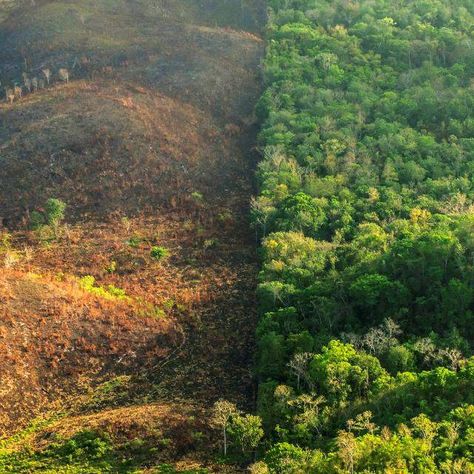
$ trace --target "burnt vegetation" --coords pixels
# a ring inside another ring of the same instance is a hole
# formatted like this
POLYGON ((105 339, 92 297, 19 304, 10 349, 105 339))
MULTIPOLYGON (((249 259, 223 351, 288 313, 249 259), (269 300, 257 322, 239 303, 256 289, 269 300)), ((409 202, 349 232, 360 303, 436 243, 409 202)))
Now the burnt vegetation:
POLYGON ((217 446, 218 437, 208 421, 213 403, 224 396, 242 408, 251 409, 253 393, 251 370, 256 313, 254 295, 256 268, 254 241, 247 219, 252 183, 253 156, 249 152, 256 130, 253 108, 261 92, 258 65, 264 49, 258 30, 265 10, 253 2, 175 1, 64 2, 0 2, 0 79, 6 92, 0 107, 0 314, 1 373, 4 386, 0 397, 2 442, 1 472, 40 472, 65 466, 73 472, 129 472, 154 467, 159 472, 219 470, 209 446, 217 446))

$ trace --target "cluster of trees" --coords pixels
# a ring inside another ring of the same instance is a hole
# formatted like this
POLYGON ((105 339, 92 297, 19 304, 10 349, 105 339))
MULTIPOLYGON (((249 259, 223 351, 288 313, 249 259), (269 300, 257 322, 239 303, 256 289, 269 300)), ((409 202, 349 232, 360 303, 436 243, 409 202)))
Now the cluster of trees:
POLYGON ((468 0, 429 0, 421 2, 382 0, 271 0, 265 68, 266 90, 256 109, 263 124, 260 139, 264 154, 258 173, 261 194, 252 202, 253 221, 262 239, 263 264, 259 288, 261 316, 257 331, 258 344, 259 412, 271 444, 263 461, 254 467, 255 472, 474 472, 473 440, 474 386, 474 222, 474 4, 468 0))
MULTIPOLYGON (((26 72, 22 72, 23 84, 19 84, 18 82, 14 82, 13 88, 5 87, 5 100, 11 104, 17 99, 21 99, 25 93, 33 93, 50 85, 52 74, 50 68, 42 68, 39 79, 37 76, 31 77, 26 72)), ((63 67, 58 70, 58 76, 61 81, 65 82, 69 82, 69 71, 63 67)))
POLYGON ((225 400, 219 400, 214 404, 211 419, 211 425, 222 433, 222 446, 224 456, 227 456, 229 444, 239 448, 244 456, 248 453, 256 449, 264 434, 261 417, 243 413, 238 409, 236 405, 225 400))

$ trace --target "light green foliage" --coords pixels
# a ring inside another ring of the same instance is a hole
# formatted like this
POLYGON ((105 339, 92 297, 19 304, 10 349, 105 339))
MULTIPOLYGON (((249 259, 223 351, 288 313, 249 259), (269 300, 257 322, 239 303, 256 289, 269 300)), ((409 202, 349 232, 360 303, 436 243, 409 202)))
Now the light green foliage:
POLYGON ((65 215, 66 205, 62 200, 51 198, 47 200, 45 207, 45 215, 47 224, 53 227, 53 228, 57 228, 64 219, 65 215))
POLYGON ((159 246, 153 246, 150 251, 150 255, 153 259, 158 261, 166 259, 170 254, 169 250, 163 247, 159 246))
POLYGON ((323 347, 320 354, 315 355, 309 366, 310 375, 317 387, 317 392, 327 397, 330 403, 341 404, 354 399, 366 398, 380 390, 389 383, 390 379, 387 373, 381 366, 377 358, 363 353, 358 353, 350 344, 343 344, 336 340, 332 340, 327 347, 323 347))
POLYGON ((281 280, 302 285, 308 285, 319 275, 325 270, 332 256, 332 245, 326 242, 317 241, 309 237, 305 237, 302 233, 292 232, 277 232, 269 236, 263 241, 264 261, 262 276, 266 281, 281 280))
POLYGON ((107 285, 105 288, 97 285, 94 277, 90 275, 87 275, 79 279, 79 284, 82 289, 92 294, 108 300, 128 300, 130 299, 126 294, 124 290, 116 287, 113 285, 107 285))
POLYGON ((231 437, 238 445, 241 449, 243 453, 247 453, 255 449, 258 445, 264 434, 262 427, 262 421, 260 417, 255 415, 247 414, 243 415, 237 414, 232 416, 229 426, 229 433, 231 437))

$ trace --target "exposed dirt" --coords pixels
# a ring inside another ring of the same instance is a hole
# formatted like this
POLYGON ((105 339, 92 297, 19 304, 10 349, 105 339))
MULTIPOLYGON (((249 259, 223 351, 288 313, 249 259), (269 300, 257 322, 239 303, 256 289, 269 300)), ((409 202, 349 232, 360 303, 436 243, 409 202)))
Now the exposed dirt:
POLYGON ((210 448, 187 440, 196 426, 190 420, 204 415, 217 398, 228 398, 243 408, 251 408, 254 396, 251 370, 254 345, 256 260, 254 244, 248 221, 248 205, 252 191, 254 127, 253 108, 260 92, 258 65, 264 46, 254 28, 263 12, 256 2, 242 11, 240 28, 235 19, 241 1, 229 2, 231 23, 218 2, 153 2, 161 8, 150 10, 149 2, 117 2, 114 10, 105 2, 75 2, 82 21, 69 24, 67 31, 51 27, 72 15, 70 2, 37 2, 36 8, 25 4, 0 25, 0 39, 9 46, 0 53, 3 82, 19 77, 24 60, 30 75, 67 65, 71 71, 71 82, 63 85, 55 76, 50 85, 11 104, 0 103, 0 221, 12 237, 0 245, 0 311, 1 429, 8 434, 39 413, 61 407, 70 414, 47 429, 59 433, 74 427, 98 424, 114 436, 119 431, 129 439, 148 436, 148 428, 168 423, 177 448, 166 453, 170 461, 207 458, 210 448), (40 209, 48 197, 62 198, 68 205, 67 222, 56 239, 49 241, 26 229, 31 211, 40 209), (126 300, 106 299, 82 289, 78 278, 93 275, 98 286, 124 289, 126 300), (122 375, 127 381, 121 393, 95 403, 95 387, 122 375), (154 261, 149 250, 157 245, 170 249, 169 259, 154 261), (132 425, 136 414, 142 413, 148 427, 132 425), (21 51, 28 44, 27 58, 21 51), (241 29, 251 24, 251 33, 241 29), (80 56, 80 66, 71 67, 80 56))

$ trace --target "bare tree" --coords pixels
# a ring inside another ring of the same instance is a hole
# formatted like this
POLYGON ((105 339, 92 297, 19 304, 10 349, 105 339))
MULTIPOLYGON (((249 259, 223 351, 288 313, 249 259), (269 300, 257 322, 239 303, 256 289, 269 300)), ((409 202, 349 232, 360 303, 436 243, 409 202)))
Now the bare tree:
POLYGON ((35 92, 38 90, 38 81, 37 77, 33 77, 31 81, 31 83, 32 87, 35 92))
POLYGON ((399 325, 392 319, 390 318, 386 318, 383 322, 382 327, 385 331, 386 334, 388 338, 392 340, 397 338, 402 332, 399 325))
POLYGON ((296 376, 297 380, 297 389, 300 390, 300 382, 302 378, 305 381, 310 389, 311 391, 313 388, 313 384, 310 378, 308 373, 309 363, 315 355, 312 353, 304 352, 306 353, 299 353, 295 354, 289 363, 288 366, 291 372, 296 376))
POLYGON ((386 336, 384 332, 381 328, 371 328, 363 338, 363 344, 366 349, 372 354, 379 355, 387 346, 387 340, 386 336))
POLYGON ((48 85, 50 84, 51 72, 49 68, 44 68, 46 69, 42 69, 42 73, 48 85))
POLYGON ((439 357, 443 359, 447 359, 449 362, 452 370, 457 371, 462 366, 465 361, 465 359, 460 351, 454 348, 447 348, 439 351, 439 357))
POLYGON ((14 90, 10 88, 6 88, 5 91, 6 97, 6 101, 9 102, 11 103, 9 104, 13 104, 15 97, 14 90))
POLYGON ((271 199, 265 196, 261 196, 257 198, 252 198, 251 203, 251 209, 253 217, 257 225, 261 230, 263 238, 265 238, 267 233, 267 226, 271 216, 275 212, 275 208, 271 199))
POLYGON ((310 394, 303 394, 293 399, 288 401, 288 405, 297 409, 298 413, 293 419, 298 423, 302 423, 315 430, 319 433, 319 428, 321 423, 320 414, 320 408, 326 401, 325 396, 318 396, 315 392, 310 394))
POLYGON ((64 82, 68 83, 69 81, 69 73, 68 69, 64 68, 60 68, 62 69, 59 69, 58 74, 59 78, 64 82))
POLYGON ((31 93, 32 88, 32 84, 31 80, 27 77, 25 77, 24 80, 24 85, 29 94, 30 93, 31 93))
POLYGON ((424 366, 431 366, 435 360, 437 356, 437 350, 435 345, 431 339, 427 337, 428 338, 422 338, 416 341, 414 345, 415 351, 419 353, 423 360, 424 366))
POLYGON ((369 433, 373 434, 378 427, 371 421, 373 416, 371 411, 365 411, 365 412, 358 414, 355 419, 350 419, 347 421, 347 425, 349 432, 355 431, 358 432, 367 430, 369 433))
POLYGON ((28 92, 29 94, 31 91, 31 81, 29 78, 27 73, 25 72, 23 72, 22 75, 23 81, 23 85, 24 83, 25 88, 28 92))
POLYGON ((17 85, 15 85, 13 91, 14 89, 14 94, 15 98, 19 98, 19 100, 22 96, 22 87, 17 85))
POLYGON ((381 325, 375 328, 371 328, 361 340, 361 346, 373 354, 379 355, 389 348, 398 344, 397 336, 402 333, 400 327, 396 322, 389 318, 386 318, 381 325))
POLYGON ((357 442, 355 437, 353 433, 341 430, 338 434, 336 442, 338 449, 337 455, 342 462, 346 470, 345 472, 352 474, 354 473, 354 465, 357 459, 357 442))

